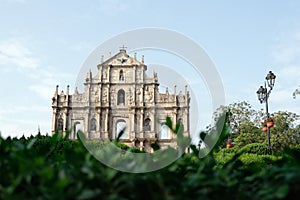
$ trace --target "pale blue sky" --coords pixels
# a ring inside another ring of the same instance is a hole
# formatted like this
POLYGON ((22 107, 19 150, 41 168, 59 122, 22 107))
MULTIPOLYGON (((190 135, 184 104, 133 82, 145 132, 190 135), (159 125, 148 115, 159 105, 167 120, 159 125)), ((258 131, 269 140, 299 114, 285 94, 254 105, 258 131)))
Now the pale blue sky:
MULTIPOLYGON (((292 93, 300 83, 300 11, 300 1, 278 1, 274 0, 256 1, 140 1, 103 0, 93 1, 50 1, 28 0, 0 0, 0 82, 1 86, 0 111, 0 129, 3 136, 16 136, 36 134, 39 124, 43 133, 50 133, 52 113, 51 106, 51 100, 56 84, 60 84, 63 89, 70 83, 72 91, 78 73, 82 64, 93 49, 106 40, 122 32, 145 27, 158 27, 177 31, 191 38, 203 47, 214 62, 223 80, 227 103, 245 100, 252 104, 256 109, 264 107, 258 101, 255 92, 263 82, 265 76, 269 70, 273 70, 277 77, 276 84, 270 98, 270 111, 287 110, 300 114, 300 99, 292 100, 292 93)), ((199 111, 200 115, 202 129, 210 122, 211 112, 205 104, 199 111)), ((154 58, 148 58, 145 51, 145 62, 158 60, 154 58)))

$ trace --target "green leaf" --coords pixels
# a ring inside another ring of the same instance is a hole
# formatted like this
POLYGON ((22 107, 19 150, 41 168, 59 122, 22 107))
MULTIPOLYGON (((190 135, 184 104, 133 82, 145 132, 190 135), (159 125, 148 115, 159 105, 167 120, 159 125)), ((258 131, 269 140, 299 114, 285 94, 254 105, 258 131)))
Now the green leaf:
POLYGON ((83 190, 81 194, 76 198, 81 199, 90 199, 96 197, 100 194, 101 190, 99 189, 93 189, 95 190, 90 189, 86 189, 84 190, 83 190))
POLYGON ((116 142, 120 142, 119 141, 122 136, 123 135, 124 135, 126 128, 125 126, 122 130, 121 129, 117 136, 116 141, 116 142))
POLYGON ((33 139, 32 138, 28 144, 27 144, 26 148, 29 149, 31 148, 36 141, 38 139, 34 138, 33 139))
MULTIPOLYGON (((169 127, 172 131, 173 130, 173 126, 171 118, 168 116, 166 118, 166 123, 165 123, 167 127, 168 125, 168 129, 169 127)), ((177 132, 176 131, 176 133, 177 133, 177 132)))

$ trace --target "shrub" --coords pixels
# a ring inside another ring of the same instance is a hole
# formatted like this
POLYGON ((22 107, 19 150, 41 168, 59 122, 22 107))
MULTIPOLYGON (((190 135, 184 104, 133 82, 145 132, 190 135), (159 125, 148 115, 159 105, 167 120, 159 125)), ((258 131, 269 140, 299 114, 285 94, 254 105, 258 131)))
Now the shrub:
POLYGON ((117 171, 105 166, 95 159, 91 155, 80 142, 67 140, 57 135, 52 136, 36 137, 19 140, 10 138, 4 139, 0 137, 0 199, 143 199, 146 194, 148 199, 185 199, 187 196, 192 199, 297 199, 300 194, 299 188, 300 182, 300 145, 285 149, 282 157, 274 155, 262 155, 250 153, 236 152, 232 149, 223 149, 225 163, 220 167, 215 167, 222 158, 222 151, 216 152, 201 159, 194 153, 186 153, 176 161, 165 168, 149 173, 134 174, 117 171))
POLYGON ((239 150, 237 152, 238 154, 247 153, 261 155, 267 155, 268 153, 268 146, 264 145, 266 144, 256 143, 250 143, 252 144, 248 144, 243 147, 239 150))

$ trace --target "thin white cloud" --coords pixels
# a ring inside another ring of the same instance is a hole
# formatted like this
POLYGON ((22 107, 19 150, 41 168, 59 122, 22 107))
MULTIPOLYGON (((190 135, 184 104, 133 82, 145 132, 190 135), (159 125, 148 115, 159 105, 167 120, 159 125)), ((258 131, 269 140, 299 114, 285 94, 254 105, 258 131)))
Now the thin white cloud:
POLYGON ((102 13, 109 16, 116 16, 120 14, 125 12, 125 11, 129 9, 128 4, 125 3, 127 2, 120 0, 100 0, 99 3, 99 8, 102 13))
POLYGON ((292 32, 291 31, 280 34, 281 36, 278 40, 271 53, 271 58, 272 58, 274 62, 278 67, 277 74, 278 72, 278 77, 281 81, 286 83, 290 85, 291 84, 295 84, 295 88, 297 86, 300 81, 300 56, 299 58, 300 52, 300 31, 294 31, 292 32))
POLYGON ((14 39, 9 40, 0 42, 0 66, 2 66, 6 68, 9 67, 16 67, 20 69, 33 69, 37 68, 39 64, 38 60, 33 57, 32 53, 29 48, 28 48, 23 44, 19 41, 15 39, 14 39))
POLYGON ((33 51, 28 48, 25 43, 15 38, 4 41, 0 41, 0 68, 3 72, 10 71, 16 72, 21 71, 25 77, 29 78, 28 82, 28 86, 29 90, 33 91, 41 97, 45 99, 51 99, 54 90, 56 85, 59 84, 59 80, 71 80, 75 78, 72 75, 61 72, 54 71, 53 68, 48 67, 44 65, 41 67, 43 62, 35 55, 33 51))
MULTIPOLYGON (((27 90, 18 91, 22 97, 22 100, 17 100, 13 93, 8 95, 6 98, 0 100, 0 131, 2 132, 2 136, 6 137, 10 135, 19 137, 23 135, 28 136, 31 134, 36 134, 38 125, 40 125, 42 133, 49 132, 51 131, 51 101, 56 85, 62 82, 69 83, 76 78, 71 75, 47 65, 48 62, 40 58, 29 44, 32 44, 28 41, 16 38, 12 38, 4 41, 0 41, 0 67, 1 75, 5 76, 6 73, 10 75, 14 74, 15 79, 13 85, 24 84, 24 82, 18 82, 18 77, 22 76, 22 81, 26 82, 25 88, 29 89, 27 90)), ((8 83, 2 81, 1 84, 4 85, 8 83)), ((64 91, 66 86, 62 84, 64 91)))
POLYGON ((23 105, 18 105, 6 102, 0 102, 0 108, 1 106, 0 115, 0 131, 2 132, 2 136, 5 137, 9 136, 16 137, 20 137, 24 134, 25 136, 29 136, 32 134, 37 134, 38 125, 39 127, 40 125, 42 133, 50 132, 51 120, 51 110, 50 106, 43 103, 40 104, 32 103, 28 100, 24 100, 23 105))
POLYGON ((275 86, 270 97, 271 104, 275 104, 273 109, 280 110, 286 110, 300 114, 299 101, 295 101, 292 96, 294 91, 300 83, 300 31, 287 31, 289 32, 282 33, 278 39, 276 44, 273 49, 271 53, 271 57, 277 67, 276 74, 277 76, 275 86))
POLYGON ((32 85, 28 87, 30 88, 29 89, 34 92, 38 94, 41 97, 45 99, 50 100, 53 95, 54 91, 54 87, 52 87, 48 85, 32 85))
POLYGON ((35 105, 26 106, 22 105, 15 105, 6 103, 5 105, 1 105, 0 116, 3 116, 3 114, 7 114, 6 115, 10 114, 14 114, 22 112, 48 112, 49 110, 49 108, 47 106, 35 105))
MULTIPOLYGON (((73 79, 74 81, 76 77, 74 75, 65 73, 63 72, 59 72, 49 69, 38 69, 33 73, 28 75, 31 79, 35 80, 34 83, 29 86, 29 89, 37 94, 44 99, 48 100, 52 98, 56 85, 60 85, 61 90, 65 90, 66 86, 67 85, 61 85, 61 81, 63 80, 67 82, 68 82, 69 85, 73 79)), ((74 91, 70 91, 71 95, 74 91)))
POLYGON ((289 65, 283 68, 279 71, 280 76, 281 76, 286 79, 294 80, 298 80, 300 83, 300 62, 299 65, 289 65))
POLYGON ((300 47, 299 45, 291 44, 282 44, 275 47, 274 48, 273 53, 272 51, 272 56, 275 60, 277 62, 282 64, 286 64, 297 61, 298 57, 300 53, 300 47))
POLYGON ((280 103, 287 102, 292 100, 292 96, 290 90, 274 90, 270 96, 272 101, 273 102, 280 103))

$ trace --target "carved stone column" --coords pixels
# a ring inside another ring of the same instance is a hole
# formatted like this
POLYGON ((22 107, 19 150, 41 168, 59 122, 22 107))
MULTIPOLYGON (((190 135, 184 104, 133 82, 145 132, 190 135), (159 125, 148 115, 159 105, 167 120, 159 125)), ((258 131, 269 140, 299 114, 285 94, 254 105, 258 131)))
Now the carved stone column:
POLYGON ((130 127, 130 134, 129 139, 134 139, 135 137, 135 109, 131 109, 129 117, 130 127))
POLYGON ((143 140, 140 140, 140 144, 139 147, 140 151, 142 151, 144 147, 143 142, 143 140))
POLYGON ((57 121, 56 117, 57 113, 56 108, 53 109, 52 124, 52 134, 54 134, 56 130, 56 121, 57 121))
POLYGON ((140 115, 139 119, 140 119, 139 123, 140 137, 143 137, 144 139, 144 130, 143 126, 144 122, 144 111, 142 108, 140 111, 140 115))
POLYGON ((99 132, 99 139, 102 139, 103 136, 101 134, 102 131, 100 130, 102 129, 101 124, 101 116, 100 118, 101 114, 101 109, 99 108, 97 108, 96 114, 97 112, 96 116, 97 126, 96 130, 98 134, 99 132))
POLYGON ((105 114, 104 127, 105 139, 108 139, 109 138, 108 131, 108 119, 109 121, 108 117, 108 113, 109 111, 107 107, 105 110, 105 114))
POLYGON ((65 136, 67 128, 67 114, 68 116, 67 110, 64 110, 63 115, 63 136, 65 136))

